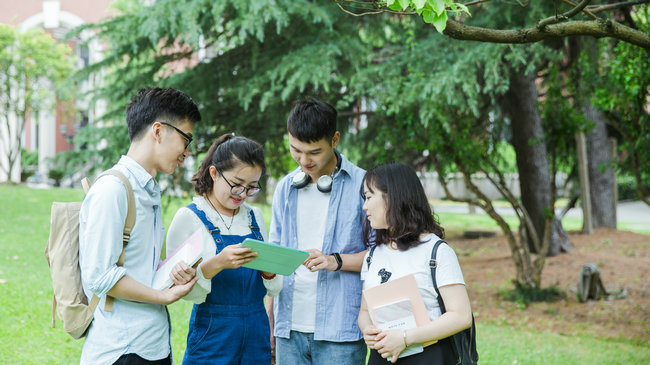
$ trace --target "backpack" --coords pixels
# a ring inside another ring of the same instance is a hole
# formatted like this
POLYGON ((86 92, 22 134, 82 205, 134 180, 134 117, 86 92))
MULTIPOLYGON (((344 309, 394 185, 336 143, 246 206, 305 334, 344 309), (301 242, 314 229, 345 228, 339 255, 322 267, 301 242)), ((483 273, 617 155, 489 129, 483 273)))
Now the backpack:
MULTIPOLYGON (((85 336, 93 318, 93 313, 100 299, 94 294, 89 304, 82 287, 79 260, 79 213, 82 202, 53 202, 51 210, 51 222, 49 239, 45 252, 45 256, 49 266, 52 279, 53 293, 52 316, 52 327, 55 327, 55 312, 63 322, 64 330, 74 338, 78 339, 85 336)), ((129 241, 131 231, 135 223, 135 200, 131 185, 126 177, 115 168, 104 172, 97 177, 98 179, 106 175, 112 175, 118 177, 124 185, 127 191, 128 211, 123 234, 123 248, 117 265, 122 267, 124 260, 124 250, 129 241)), ((113 297, 106 296, 105 311, 112 311, 113 297)), ((90 188, 90 181, 84 177, 82 184, 86 193, 90 188)))
MULTIPOLYGON (((478 354, 476 348, 476 333, 474 317, 472 313, 472 323, 471 327, 450 336, 451 342, 455 357, 458 365, 475 365, 478 361, 478 354)), ((436 278, 436 271, 437 263, 436 256, 439 245, 445 241, 440 240, 435 243, 431 256, 430 263, 431 274, 439 305, 442 313, 446 312, 445 306, 437 285, 436 278)))
MULTIPOLYGON (((478 362, 478 354, 476 348, 476 333, 474 317, 472 313, 472 323, 471 327, 450 336, 454 356, 457 360, 457 365, 476 365, 478 362)), ((439 245, 445 241, 442 240, 438 240, 433 247, 429 266, 430 266, 433 285, 437 295, 437 299, 442 313, 446 312, 445 306, 439 291, 436 280, 436 271, 437 263, 436 256, 439 245)), ((372 246, 369 250, 369 254, 366 260, 367 265, 369 269, 372 260, 372 257, 376 246, 372 246)))

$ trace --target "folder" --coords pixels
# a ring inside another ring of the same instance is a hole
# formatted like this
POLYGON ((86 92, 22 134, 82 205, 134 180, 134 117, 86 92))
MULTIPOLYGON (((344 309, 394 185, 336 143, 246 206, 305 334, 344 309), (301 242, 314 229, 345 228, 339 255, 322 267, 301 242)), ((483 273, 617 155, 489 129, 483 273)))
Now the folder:
POLYGON ((258 270, 282 275, 289 276, 309 257, 309 252, 285 247, 249 238, 246 238, 240 247, 251 247, 252 251, 258 253, 257 258, 243 265, 245 267, 258 270))
POLYGON ((170 277, 171 271, 175 265, 181 261, 184 261, 188 266, 192 266, 201 258, 203 250, 204 228, 199 228, 188 238, 173 252, 163 261, 158 265, 153 279, 153 283, 151 287, 157 290, 163 290, 171 287, 173 283, 170 277))
MULTIPOLYGON (((387 282, 371 288, 363 290, 363 297, 366 302, 370 316, 376 326, 376 320, 375 309, 383 307, 406 300, 410 301, 417 328, 425 325, 431 321, 425 306, 414 276, 412 273, 403 277, 393 280, 387 282)), ((436 339, 423 344, 425 347, 438 341, 436 339)))

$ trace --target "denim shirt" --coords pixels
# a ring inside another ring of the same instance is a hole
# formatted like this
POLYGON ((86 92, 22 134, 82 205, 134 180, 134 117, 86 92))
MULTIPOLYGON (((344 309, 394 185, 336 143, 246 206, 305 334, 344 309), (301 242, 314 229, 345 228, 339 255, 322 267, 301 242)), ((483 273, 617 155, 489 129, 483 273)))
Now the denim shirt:
POLYGON ((102 177, 95 182, 83 201, 79 217, 79 258, 83 288, 89 300, 94 293, 101 299, 94 313, 94 318, 85 339, 80 362, 84 364, 114 363, 122 354, 135 353, 148 360, 162 359, 170 354, 170 329, 166 307, 162 305, 114 299, 113 312, 104 312, 106 293, 125 275, 147 286, 151 286, 162 248, 164 233, 160 205, 160 187, 148 172, 131 158, 124 155, 114 167, 124 174, 130 182, 134 193, 136 212, 136 221, 126 248, 123 268, 116 265, 122 250, 122 234, 128 209, 126 189, 117 177, 110 175, 102 177))
MULTIPOLYGON (((357 324, 362 290, 362 284, 359 273, 347 271, 333 271, 321 270, 318 274, 314 339, 322 341, 343 342, 360 340, 362 336, 357 324)), ((362 207, 363 203, 360 190, 365 171, 341 156, 341 168, 334 178, 327 217, 322 252, 328 255, 335 252, 347 254, 358 253, 365 249, 362 240, 362 222, 365 217, 362 207)), ((296 249, 298 248, 296 222, 298 190, 292 185, 292 177, 301 170, 298 168, 280 180, 274 192, 269 238, 269 242, 296 249)), ((294 274, 283 279, 283 288, 274 302, 275 336, 288 338, 291 330, 294 274)))

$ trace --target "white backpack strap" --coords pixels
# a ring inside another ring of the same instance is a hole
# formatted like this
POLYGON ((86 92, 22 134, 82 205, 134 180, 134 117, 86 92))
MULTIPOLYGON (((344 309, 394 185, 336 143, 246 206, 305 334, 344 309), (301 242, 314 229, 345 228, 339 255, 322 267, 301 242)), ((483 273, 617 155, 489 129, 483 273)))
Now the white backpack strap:
MULTIPOLYGON (((124 262, 125 248, 130 239, 130 235, 135 224, 136 213, 134 193, 133 192, 132 187, 126 176, 116 169, 111 169, 104 172, 97 177, 98 179, 106 175, 112 175, 119 178, 125 187, 127 194, 128 208, 127 215, 123 232, 123 248, 117 263, 118 266, 123 266, 124 262)), ((104 311, 107 312, 111 312, 113 307, 113 297, 107 295, 106 297, 104 311)), ((92 305, 95 300, 96 296, 92 297, 90 305, 92 305)), ((97 302, 100 300, 97 297, 97 302)))

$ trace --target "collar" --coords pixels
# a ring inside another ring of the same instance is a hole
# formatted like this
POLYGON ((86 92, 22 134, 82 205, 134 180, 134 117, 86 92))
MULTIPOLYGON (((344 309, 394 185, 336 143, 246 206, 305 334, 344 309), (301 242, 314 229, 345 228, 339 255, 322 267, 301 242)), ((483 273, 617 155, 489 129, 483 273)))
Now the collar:
POLYGON ((118 163, 118 165, 125 167, 131 174, 142 188, 154 187, 154 189, 157 184, 151 175, 143 167, 130 157, 122 155, 118 163))

